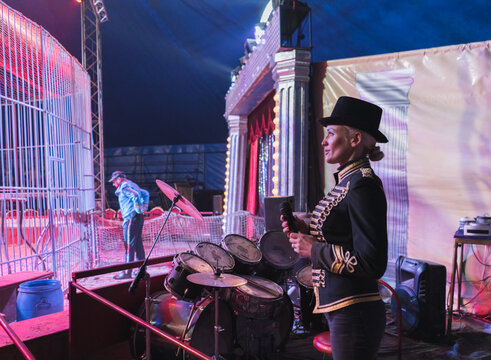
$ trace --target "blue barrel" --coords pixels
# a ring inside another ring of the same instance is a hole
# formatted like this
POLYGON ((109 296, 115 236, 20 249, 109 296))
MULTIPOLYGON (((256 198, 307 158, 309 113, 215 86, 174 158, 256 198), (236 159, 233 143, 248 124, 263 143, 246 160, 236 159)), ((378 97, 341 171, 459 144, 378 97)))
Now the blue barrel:
POLYGON ((17 303, 17 321, 38 317, 40 316, 63 311, 64 307, 62 290, 60 281, 56 280, 36 280, 25 282, 19 285, 16 305, 17 303))

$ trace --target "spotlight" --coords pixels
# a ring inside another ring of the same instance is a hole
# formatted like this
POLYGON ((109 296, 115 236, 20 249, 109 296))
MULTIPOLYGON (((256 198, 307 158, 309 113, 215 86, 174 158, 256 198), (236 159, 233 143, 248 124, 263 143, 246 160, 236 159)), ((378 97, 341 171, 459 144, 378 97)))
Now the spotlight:
POLYGON ((103 0, 93 0, 93 3, 94 9, 98 17, 100 22, 102 23, 108 20, 108 18, 107 14, 103 0))

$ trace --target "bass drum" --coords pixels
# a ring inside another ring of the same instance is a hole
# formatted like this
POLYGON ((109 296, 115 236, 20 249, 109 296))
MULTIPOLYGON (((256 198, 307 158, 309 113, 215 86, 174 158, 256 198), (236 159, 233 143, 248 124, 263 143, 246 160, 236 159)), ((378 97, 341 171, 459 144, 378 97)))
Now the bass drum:
POLYGON ((251 318, 240 313, 238 313, 235 319, 236 323, 237 343, 240 347, 245 355, 245 359, 279 359, 277 352, 283 351, 290 334, 292 330, 294 317, 292 303, 288 295, 284 294, 275 304, 273 311, 269 317, 264 319, 256 318, 251 318))
MULTIPOLYGON (((152 302, 150 309, 150 323, 176 338, 183 339, 185 343, 210 356, 214 356, 214 328, 215 304, 213 299, 205 298, 197 304, 196 310, 192 313, 193 303, 178 300, 167 291, 160 291, 151 295, 152 302), (187 333, 185 329, 189 318, 191 316, 187 333)), ((230 359, 233 352, 235 323, 231 310, 225 301, 219 301, 219 326, 223 329, 219 334, 219 354, 230 359)), ((177 353, 178 347, 172 344, 161 337, 151 333, 151 357, 155 359, 182 359, 182 349, 177 353)), ((130 329, 130 345, 132 354, 135 359, 143 359, 145 354, 145 328, 133 323, 130 329)), ((145 320, 145 304, 142 304, 137 315, 145 320)), ((196 359, 187 352, 185 358, 190 359, 196 359)))

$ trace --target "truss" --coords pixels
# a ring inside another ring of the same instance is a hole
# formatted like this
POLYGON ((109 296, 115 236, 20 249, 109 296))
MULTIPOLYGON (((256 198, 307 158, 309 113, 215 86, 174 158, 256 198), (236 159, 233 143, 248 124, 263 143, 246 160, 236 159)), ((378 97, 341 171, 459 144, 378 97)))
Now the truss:
POLYGON ((94 172, 94 181, 95 197, 97 210, 103 212, 105 207, 104 155, 103 130, 102 73, 102 53, 100 25, 108 19, 103 0, 82 0, 81 5, 82 47, 82 64, 90 76, 91 86, 91 110, 92 126, 93 148, 94 172))

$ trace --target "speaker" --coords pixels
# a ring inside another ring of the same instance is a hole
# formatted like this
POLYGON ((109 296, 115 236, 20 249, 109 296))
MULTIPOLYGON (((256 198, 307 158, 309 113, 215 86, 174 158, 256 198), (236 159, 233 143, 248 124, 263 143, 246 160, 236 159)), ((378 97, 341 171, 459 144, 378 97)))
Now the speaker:
POLYGON ((273 231, 282 231, 280 216, 281 214, 281 206, 284 201, 290 203, 292 209, 294 209, 294 196, 281 197, 277 196, 278 197, 265 197, 264 201, 265 213, 265 224, 266 232, 273 231))
MULTIPOLYGON (((430 340, 445 334, 445 318, 446 270, 445 266, 431 262, 399 256, 396 263, 396 292, 401 302, 402 310, 402 327, 405 332, 415 337, 427 340, 430 340)), ((395 301, 392 301, 392 310, 393 314, 397 314, 395 301)))

